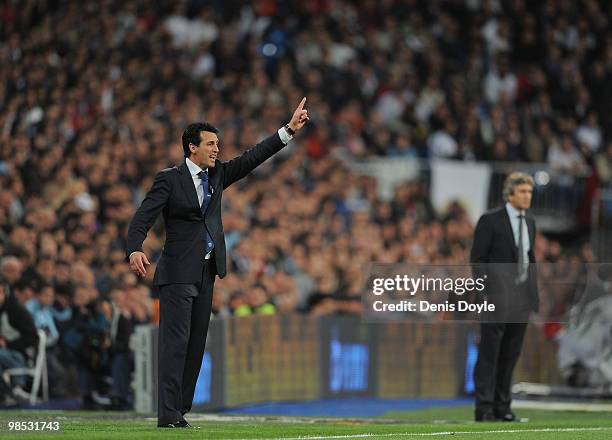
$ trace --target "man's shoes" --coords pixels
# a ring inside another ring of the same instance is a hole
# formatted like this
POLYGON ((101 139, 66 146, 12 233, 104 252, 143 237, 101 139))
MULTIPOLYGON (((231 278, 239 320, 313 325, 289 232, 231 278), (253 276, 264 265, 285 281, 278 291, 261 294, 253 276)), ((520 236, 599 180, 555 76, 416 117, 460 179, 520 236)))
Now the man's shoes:
POLYGON ((492 411, 476 411, 475 414, 475 421, 478 422, 494 422, 498 420, 492 411))
POLYGON ((184 420, 180 420, 175 422, 162 424, 158 424, 157 427, 160 428, 192 428, 192 427, 188 422, 184 420))
POLYGON ((498 412, 496 411, 494 415, 495 415, 496 420, 504 422, 512 422, 516 421, 516 417, 514 413, 510 410, 506 410, 508 411, 498 412))

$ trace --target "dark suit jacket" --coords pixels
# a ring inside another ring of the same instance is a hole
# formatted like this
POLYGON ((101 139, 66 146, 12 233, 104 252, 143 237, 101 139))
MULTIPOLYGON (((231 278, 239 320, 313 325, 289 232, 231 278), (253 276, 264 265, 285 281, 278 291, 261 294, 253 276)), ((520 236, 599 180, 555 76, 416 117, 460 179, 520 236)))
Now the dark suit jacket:
POLYGON ((153 184, 131 222, 128 230, 127 243, 127 259, 133 251, 142 251, 142 245, 147 233, 161 211, 163 215, 166 233, 166 241, 154 277, 154 285, 182 283, 197 283, 201 281, 205 251, 203 239, 206 226, 214 242, 214 257, 217 274, 222 278, 226 275, 226 252, 224 234, 221 216, 221 203, 223 190, 245 176, 285 146, 277 132, 241 155, 227 162, 216 161, 215 167, 209 169, 209 183, 213 189, 212 198, 204 216, 202 215, 192 177, 186 163, 160 171, 156 176, 153 184))
POLYGON ((7 293, 4 302, 0 307, 0 336, 10 337, 9 334, 2 335, 3 327, 2 325, 3 315, 6 314, 8 322, 12 330, 16 332, 7 344, 8 349, 18 351, 29 357, 37 350, 37 345, 39 341, 38 333, 32 316, 29 312, 15 297, 13 293, 7 293))
MULTIPOLYGON (((473 266, 475 276, 481 277, 487 274, 486 289, 487 295, 501 295, 503 291, 511 299, 513 292, 514 280, 518 274, 516 267, 518 260, 518 249, 515 242, 511 224, 506 208, 503 206, 484 214, 480 217, 475 230, 470 260, 473 266)), ((538 300, 537 277, 534 264, 530 264, 526 285, 532 310, 538 311, 538 300)), ((530 249, 528 253, 530 263, 535 263, 535 220, 530 216, 525 216, 530 242, 530 249)))

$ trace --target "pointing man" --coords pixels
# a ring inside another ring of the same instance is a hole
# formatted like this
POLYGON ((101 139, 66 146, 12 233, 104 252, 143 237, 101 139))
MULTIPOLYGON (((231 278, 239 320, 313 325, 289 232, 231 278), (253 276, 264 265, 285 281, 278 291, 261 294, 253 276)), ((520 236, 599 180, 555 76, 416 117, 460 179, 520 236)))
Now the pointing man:
POLYGON ((303 98, 294 112, 290 122, 275 133, 241 155, 227 162, 218 160, 219 148, 218 129, 206 122, 189 124, 183 132, 182 141, 185 160, 180 166, 162 170, 156 176, 153 184, 131 222, 127 237, 127 252, 131 269, 140 276, 145 276, 149 260, 142 250, 142 243, 158 215, 162 212, 166 231, 166 240, 154 277, 154 283, 160 289, 160 310, 158 388, 158 427, 189 427, 183 416, 190 410, 204 351, 211 310, 214 280, 216 276, 223 278, 226 273, 226 253, 221 211, 223 191, 233 183, 245 176, 284 147, 309 119, 303 98))

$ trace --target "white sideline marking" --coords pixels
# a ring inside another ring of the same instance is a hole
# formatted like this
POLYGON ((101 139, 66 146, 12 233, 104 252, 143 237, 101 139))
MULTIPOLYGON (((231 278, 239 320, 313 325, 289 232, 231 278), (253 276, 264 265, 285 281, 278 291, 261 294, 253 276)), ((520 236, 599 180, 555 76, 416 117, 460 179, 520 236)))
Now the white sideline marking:
MULTIPOLYGON (((487 434, 510 433, 519 433, 526 432, 530 433, 543 432, 578 432, 601 431, 607 431, 612 430, 612 427, 587 427, 583 428, 552 428, 530 429, 520 429, 512 430, 508 429, 500 430, 470 431, 448 431, 424 433, 411 433, 407 432, 401 433, 370 433, 342 435, 320 436, 281 437, 270 439, 271 440, 315 440, 364 438, 379 437, 396 437, 400 436, 405 437, 445 436, 468 434, 487 434)), ((246 440, 261 440, 261 438, 257 439, 243 439, 246 440)))

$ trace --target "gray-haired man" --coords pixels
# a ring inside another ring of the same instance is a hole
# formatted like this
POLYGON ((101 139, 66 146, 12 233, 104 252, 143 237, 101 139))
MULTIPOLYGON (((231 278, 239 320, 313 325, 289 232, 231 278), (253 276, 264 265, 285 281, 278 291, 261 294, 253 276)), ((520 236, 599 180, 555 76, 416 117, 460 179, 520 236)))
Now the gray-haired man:
POLYGON ((505 205, 481 216, 477 224, 471 253, 471 263, 481 271, 489 274, 486 295, 504 308, 495 315, 495 322, 482 322, 478 358, 474 372, 475 390, 475 421, 515 421, 515 416, 511 409, 511 396, 510 389, 513 371, 520 354, 529 313, 538 309, 538 296, 535 272, 530 264, 535 262, 535 221, 525 213, 530 208, 534 184, 533 179, 524 173, 514 172, 508 176, 504 184, 503 194, 505 205))

